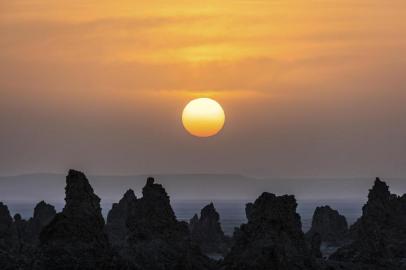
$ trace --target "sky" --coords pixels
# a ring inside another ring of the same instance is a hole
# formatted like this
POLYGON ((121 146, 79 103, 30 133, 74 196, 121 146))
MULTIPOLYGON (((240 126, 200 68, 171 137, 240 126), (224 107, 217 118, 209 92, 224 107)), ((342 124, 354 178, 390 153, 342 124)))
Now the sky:
POLYGON ((205 173, 231 173, 262 177, 332 177, 375 176, 406 177, 406 0, 322 0, 180 1, 32 0, 0 1, 0 175, 42 172, 65 172, 69 168, 76 168, 92 174, 205 173), (181 121, 182 109, 192 98, 212 97, 223 106, 226 116, 225 128, 216 136, 204 139, 193 137, 184 130, 181 121))

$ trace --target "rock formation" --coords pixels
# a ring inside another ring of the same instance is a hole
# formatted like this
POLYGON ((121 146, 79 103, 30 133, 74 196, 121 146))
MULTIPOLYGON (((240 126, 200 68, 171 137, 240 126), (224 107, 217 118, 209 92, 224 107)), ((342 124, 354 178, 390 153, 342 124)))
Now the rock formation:
POLYGON ((311 251, 313 257, 318 258, 322 258, 322 253, 320 249, 322 242, 322 238, 320 234, 316 232, 312 234, 310 240, 309 238, 311 251))
POLYGON ((24 230, 23 235, 24 241, 36 245, 39 243, 39 236, 42 229, 52 221, 56 214, 56 210, 55 210, 54 206, 50 205, 43 201, 41 201, 35 206, 34 210, 33 217, 29 219, 25 226, 27 227, 24 230))
POLYGON ((7 206, 0 201, 0 269, 11 270, 17 269, 18 264, 17 259, 13 253, 15 245, 15 235, 13 232, 13 220, 11 216, 7 206))
POLYGON ((5 250, 11 250, 13 245, 13 235, 12 230, 13 220, 8 209, 7 205, 6 205, 1 202, 0 203, 0 249, 5 250))
POLYGON ((339 214, 338 210, 334 210, 329 206, 324 206, 320 207, 317 207, 313 215, 312 224, 311 229, 306 233, 306 237, 311 239, 315 233, 319 234, 322 242, 336 243, 343 241, 347 237, 348 231, 348 225, 345 217, 339 214))
POLYGON ((133 191, 134 190, 129 189, 124 195, 122 199, 117 203, 112 204, 112 208, 107 215, 106 230, 111 244, 119 249, 120 247, 124 246, 126 242, 126 238, 128 234, 128 230, 126 225, 126 221, 129 213, 132 208, 135 207, 135 203, 137 202, 137 199, 133 191))
POLYGON ((361 265, 367 269, 406 269, 406 194, 400 197, 390 193, 386 183, 377 178, 373 187, 369 192, 368 201, 364 206, 362 216, 350 229, 353 242, 341 248, 331 256, 331 260, 342 261, 361 265))
POLYGON ((35 250, 31 248, 25 246, 25 242, 23 237, 26 229, 27 222, 21 218, 19 214, 14 215, 14 221, 10 214, 7 206, 0 202, 0 269, 11 270, 19 269, 23 270, 27 269, 28 270, 35 256, 35 250))
POLYGON ((65 190, 66 191, 65 206, 62 212, 57 214, 54 218, 42 231, 40 237, 40 246, 42 254, 38 264, 39 269, 102 269, 110 269, 111 265, 111 250, 107 236, 104 232, 104 220, 101 213, 100 200, 93 190, 84 174, 78 171, 70 170, 66 180, 67 184, 65 190))
POLYGON ((227 243, 229 242, 228 238, 225 236, 220 224, 220 217, 213 204, 211 203, 202 209, 200 215, 200 219, 196 214, 190 221, 189 226, 191 234, 191 238, 193 242, 200 246, 202 251, 207 254, 211 253, 215 253, 226 254, 228 249, 227 243))
POLYGON ((239 229, 234 233, 234 244, 229 254, 225 257, 224 264, 224 270, 243 270, 254 269, 258 270, 273 269, 317 269, 310 250, 307 245, 301 227, 300 217, 296 212, 297 203, 294 196, 278 196, 268 193, 263 193, 253 204, 246 208, 248 221, 246 224, 241 225, 239 229))
POLYGON ((169 197, 164 188, 160 185, 154 183, 154 178, 148 178, 147 182, 143 190, 143 197, 138 200, 131 212, 127 220, 127 225, 130 234, 128 239, 129 249, 129 253, 127 257, 131 259, 133 264, 140 269, 151 270, 159 269, 166 270, 189 270, 211 269, 213 266, 211 261, 201 253, 199 248, 191 244, 189 232, 187 223, 177 221, 174 213, 170 205, 169 197))

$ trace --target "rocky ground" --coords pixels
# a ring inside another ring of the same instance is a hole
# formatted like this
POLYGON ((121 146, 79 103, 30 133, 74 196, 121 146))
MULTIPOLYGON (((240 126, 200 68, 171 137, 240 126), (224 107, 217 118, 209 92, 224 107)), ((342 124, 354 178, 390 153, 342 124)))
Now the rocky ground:
POLYGON ((281 269, 360 270, 406 269, 406 195, 400 196, 391 193, 386 183, 377 178, 368 196, 368 201, 363 208, 363 213, 359 220, 349 228, 344 217, 328 206, 317 207, 314 213, 311 229, 305 234, 301 231, 301 220, 296 211, 297 204, 294 196, 278 196, 265 192, 253 202, 246 205, 247 222, 236 229, 232 239, 225 236, 221 228, 220 217, 212 203, 204 207, 199 216, 195 215, 188 224, 177 220, 170 203, 170 199, 163 186, 148 178, 141 198, 137 198, 132 190, 128 190, 120 201, 112 206, 105 223, 101 213, 100 200, 83 173, 71 169, 66 178, 66 205, 60 213, 56 213, 55 208, 43 201, 38 203, 30 220, 23 220, 19 214, 12 217, 6 205, 0 202, 0 269, 11 270, 97 269, 150 270, 249 270, 281 269), (216 260, 209 259, 208 255, 217 254, 216 260))

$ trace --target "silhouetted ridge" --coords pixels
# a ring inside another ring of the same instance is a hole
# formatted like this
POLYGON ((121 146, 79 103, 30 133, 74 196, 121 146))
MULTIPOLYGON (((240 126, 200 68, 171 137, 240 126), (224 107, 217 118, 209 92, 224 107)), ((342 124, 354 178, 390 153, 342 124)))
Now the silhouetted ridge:
POLYGON ((0 248, 4 249, 9 248, 10 248, 12 244, 12 240, 11 236, 13 220, 10 214, 9 210, 7 206, 1 202, 0 203, 0 248))
POLYGON ((339 249, 331 258, 335 260, 360 264, 369 269, 403 269, 406 265, 406 195, 400 197, 394 194, 390 194, 388 186, 377 177, 373 187, 370 191, 368 197, 368 202, 364 205, 362 217, 351 227, 351 236, 354 242, 339 249))
POLYGON ((23 226, 22 224, 18 227, 22 228, 25 226, 23 234, 24 241, 33 245, 37 245, 39 242, 39 236, 42 229, 52 221, 56 214, 56 210, 55 210, 54 206, 50 205, 43 201, 41 201, 35 206, 34 210, 33 217, 29 219, 27 223, 23 226))
POLYGON ((57 214, 53 220, 43 230, 40 236, 42 256, 39 263, 39 269, 110 269, 111 259, 111 252, 109 243, 106 235, 104 232, 104 220, 101 213, 100 202, 100 198, 95 194, 86 177, 83 173, 71 169, 66 179, 66 204, 62 212, 57 214))
POLYGON ((129 189, 123 196, 123 198, 117 203, 113 203, 112 207, 107 216, 106 231, 113 246, 117 246, 118 249, 126 244, 126 238, 128 234, 128 230, 126 225, 126 221, 131 210, 134 207, 137 200, 133 190, 129 189))
POLYGON ((337 250, 337 248, 345 244, 348 240, 348 225, 345 217, 339 214, 338 210, 334 210, 329 206, 322 206, 315 209, 312 220, 312 225, 309 231, 305 235, 307 239, 311 246, 313 254, 317 257, 322 257, 320 256, 321 252, 325 257, 331 256, 329 255, 337 250), (316 245, 319 241, 321 243, 317 249, 316 245))
POLYGON ((163 269, 168 270, 187 270, 212 269, 212 264, 209 259, 202 254, 199 249, 191 244, 189 232, 187 223, 177 221, 169 201, 169 197, 162 186, 154 183, 154 179, 149 177, 143 191, 143 197, 138 199, 127 220, 127 225, 130 234, 128 239, 129 249, 129 258, 136 267, 147 270, 163 269))
POLYGON ((268 193, 263 193, 255 202, 253 205, 247 206, 247 212, 248 222, 240 227, 234 234, 234 245, 224 261, 224 266, 225 270, 272 269, 316 269, 311 253, 305 242, 304 235, 301 229, 300 217, 296 212, 297 203, 294 196, 278 196, 268 193))
POLYGON ((199 245, 204 253, 218 253, 225 254, 228 250, 228 245, 229 239, 225 236, 220 224, 220 217, 213 204, 211 203, 202 209, 200 215, 200 219, 196 214, 190 221, 189 226, 191 234, 192 241, 199 245))
MULTIPOLYGON (((23 251, 21 246, 17 228, 10 214, 8 207, 0 201, 0 269, 11 270, 17 269, 24 266, 22 262, 20 262, 19 257, 21 251, 23 251)), ((18 225, 21 219, 20 215, 15 215, 18 225)))

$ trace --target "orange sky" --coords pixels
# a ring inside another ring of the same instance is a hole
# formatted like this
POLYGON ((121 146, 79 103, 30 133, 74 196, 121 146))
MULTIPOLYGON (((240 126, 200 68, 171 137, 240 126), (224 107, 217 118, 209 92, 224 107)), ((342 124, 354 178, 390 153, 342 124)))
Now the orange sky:
POLYGON ((188 1, 152 1, 28 0, 10 1, 0 0, 0 118, 2 126, 0 137, 0 174, 40 171, 61 171, 72 165, 98 173, 161 172, 234 172, 258 175, 367 175, 384 174, 405 175, 406 170, 400 161, 406 160, 406 126, 405 122, 406 80, 404 75, 406 68, 406 4, 405 0, 311 1, 281 0, 269 1, 206 1, 199 3, 188 1), (226 128, 218 137, 203 141, 191 137, 183 130, 180 115, 184 105, 192 98, 206 96, 216 98, 224 107, 227 117, 226 128))

